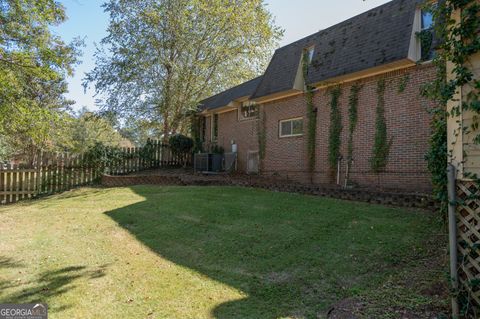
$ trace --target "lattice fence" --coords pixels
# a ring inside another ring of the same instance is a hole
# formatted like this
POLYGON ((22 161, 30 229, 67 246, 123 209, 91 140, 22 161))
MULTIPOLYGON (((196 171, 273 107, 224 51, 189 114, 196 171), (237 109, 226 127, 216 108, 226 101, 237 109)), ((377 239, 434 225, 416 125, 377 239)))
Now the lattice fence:
POLYGON ((480 186, 477 182, 459 180, 457 183, 457 225, 459 265, 459 279, 462 290, 467 292, 470 300, 476 307, 480 307, 480 186))

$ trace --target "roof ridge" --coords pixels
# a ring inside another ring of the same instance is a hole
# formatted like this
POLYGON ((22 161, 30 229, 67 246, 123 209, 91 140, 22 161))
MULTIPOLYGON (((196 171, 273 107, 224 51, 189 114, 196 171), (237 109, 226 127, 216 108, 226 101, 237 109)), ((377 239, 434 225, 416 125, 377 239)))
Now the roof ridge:
POLYGON ((264 74, 261 75, 254 78, 241 83, 237 85, 224 90, 214 95, 208 97, 200 101, 200 103, 218 96, 222 94, 223 94, 228 91, 236 88, 258 79, 262 77, 263 77, 264 74))
POLYGON ((330 30, 331 29, 336 28, 343 24, 345 24, 351 20, 353 20, 361 16, 366 15, 380 8, 389 6, 396 2, 404 2, 407 0, 392 0, 376 7, 370 9, 364 12, 358 14, 347 19, 330 26, 324 29, 323 29, 294 41, 281 47, 276 49, 277 52, 277 50, 281 50, 291 45, 293 45, 306 40, 311 37, 313 37, 322 33, 324 33, 330 30))
POLYGON ((360 71, 407 58, 414 18, 414 9, 423 0, 393 0, 375 7, 288 44, 276 50, 261 80, 252 97, 258 98, 293 88, 301 57, 301 50, 310 45, 316 45, 310 74, 306 80, 310 83, 318 82, 330 78, 360 71), (391 44, 385 46, 386 42, 391 44))

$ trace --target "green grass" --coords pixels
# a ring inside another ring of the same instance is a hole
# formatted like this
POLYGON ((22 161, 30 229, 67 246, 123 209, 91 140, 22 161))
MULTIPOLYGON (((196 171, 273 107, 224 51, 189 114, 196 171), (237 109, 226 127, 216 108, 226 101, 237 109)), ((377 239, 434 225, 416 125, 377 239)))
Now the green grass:
POLYGON ((357 313, 360 317, 398 317, 398 310, 405 309, 415 312, 444 310, 447 299, 430 292, 445 285, 442 249, 445 238, 437 216, 430 213, 314 197, 241 188, 203 187, 162 187, 140 186, 129 188, 103 189, 82 189, 43 199, 0 208, 0 303, 13 303, 41 301, 49 303, 50 318, 323 318, 332 305, 349 298, 367 305, 357 313))

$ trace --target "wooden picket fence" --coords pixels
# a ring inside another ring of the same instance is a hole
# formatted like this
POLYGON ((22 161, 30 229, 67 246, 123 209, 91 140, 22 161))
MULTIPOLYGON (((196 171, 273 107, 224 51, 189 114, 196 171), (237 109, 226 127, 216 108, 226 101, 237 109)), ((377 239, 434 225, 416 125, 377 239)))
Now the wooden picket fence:
POLYGON ((111 166, 106 168, 107 172, 112 175, 123 175, 150 169, 174 167, 179 167, 184 165, 188 166, 192 166, 192 154, 174 154, 168 144, 164 144, 159 141, 153 141, 147 146, 143 147, 123 148, 122 150, 123 154, 119 160, 111 164, 111 166))
POLYGON ((87 154, 49 153, 39 153, 36 163, 30 167, 22 167, 15 165, 10 165, 6 168, 0 167, 0 204, 10 204, 25 199, 62 192, 81 186, 92 185, 99 182, 103 173, 115 175, 129 174, 145 170, 151 169, 191 165, 191 154, 174 155, 168 145, 153 140, 147 147, 120 148, 120 156, 106 164, 102 163, 92 164, 87 154))

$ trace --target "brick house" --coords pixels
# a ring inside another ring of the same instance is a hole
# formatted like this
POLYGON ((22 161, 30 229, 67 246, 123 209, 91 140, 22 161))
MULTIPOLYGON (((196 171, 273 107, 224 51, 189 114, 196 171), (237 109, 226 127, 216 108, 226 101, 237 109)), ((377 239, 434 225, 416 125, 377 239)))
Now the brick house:
POLYGON ((217 144, 230 153, 233 146, 238 151, 238 171, 278 176, 302 183, 337 183, 344 184, 349 166, 348 179, 350 184, 358 186, 413 191, 428 191, 431 187, 427 164, 424 158, 428 146, 430 117, 428 112, 429 102, 420 95, 421 86, 435 77, 435 68, 429 61, 429 50, 422 50, 417 32, 431 29, 431 15, 420 9, 421 0, 395 0, 276 50, 265 73, 259 77, 203 100, 200 104, 200 113, 203 118, 202 138, 206 146, 217 144), (376 112, 378 100, 377 85, 382 78, 385 82, 384 100, 385 120, 390 147, 386 166, 379 172, 375 173, 371 166, 376 127, 376 112), (332 87, 341 88, 338 106, 341 114, 340 157, 334 169, 328 160, 331 96, 332 87), (309 171, 307 151, 307 106, 305 92, 306 85, 314 87, 314 106, 316 111, 315 168, 309 171), (348 159, 349 119, 348 109, 350 91, 353 85, 360 85, 357 108, 358 119, 352 141, 352 158, 348 159), (259 120, 264 132, 264 157, 260 159, 259 120), (307 72, 302 68, 306 64, 307 72))

